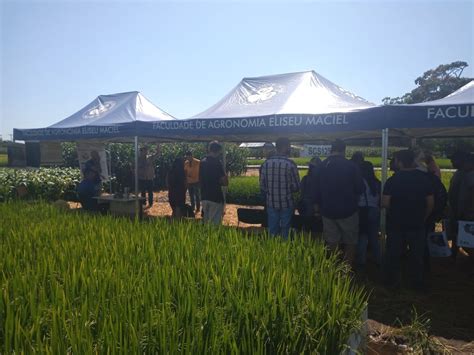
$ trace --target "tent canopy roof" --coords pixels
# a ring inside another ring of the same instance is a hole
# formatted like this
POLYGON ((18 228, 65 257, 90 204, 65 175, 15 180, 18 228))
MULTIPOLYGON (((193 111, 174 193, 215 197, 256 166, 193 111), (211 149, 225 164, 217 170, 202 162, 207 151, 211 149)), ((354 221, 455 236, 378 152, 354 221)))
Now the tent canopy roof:
POLYGON ((50 126, 49 128, 55 128, 78 127, 91 125, 92 126, 99 126, 128 123, 136 121, 174 120, 175 118, 157 107, 138 91, 127 92, 107 95, 101 95, 77 112, 61 121, 50 126))
POLYGON ((143 122, 171 121, 176 119, 156 106, 139 92, 134 91, 107 95, 101 95, 72 115, 46 128, 30 129, 14 129, 14 140, 80 140, 85 139, 89 140, 94 139, 118 141, 129 141, 131 137, 137 135, 136 123, 143 122))
POLYGON ((450 94, 443 98, 439 99, 416 104, 421 106, 432 105, 447 105, 470 104, 474 104, 474 79, 472 81, 450 94))
POLYGON ((348 112, 374 106, 375 105, 333 83, 314 71, 291 73, 257 77, 245 78, 230 92, 214 105, 205 111, 192 117, 203 119, 248 117, 291 114, 321 114, 339 112, 348 112))

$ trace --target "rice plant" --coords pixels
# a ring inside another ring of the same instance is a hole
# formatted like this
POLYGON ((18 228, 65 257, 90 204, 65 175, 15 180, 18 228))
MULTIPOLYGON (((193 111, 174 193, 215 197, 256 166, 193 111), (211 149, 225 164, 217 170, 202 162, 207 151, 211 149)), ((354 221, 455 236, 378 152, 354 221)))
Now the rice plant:
POLYGON ((333 256, 327 257, 321 244, 300 238, 291 242, 247 235, 236 229, 221 228, 189 222, 172 223, 162 220, 143 222, 58 210, 44 203, 9 202, 0 204, 0 282, 1 286, 0 317, 0 353, 181 353, 195 354, 228 353, 311 353, 334 354, 343 350, 349 336, 361 326, 360 316, 368 301, 365 292, 352 284, 343 266, 333 256))

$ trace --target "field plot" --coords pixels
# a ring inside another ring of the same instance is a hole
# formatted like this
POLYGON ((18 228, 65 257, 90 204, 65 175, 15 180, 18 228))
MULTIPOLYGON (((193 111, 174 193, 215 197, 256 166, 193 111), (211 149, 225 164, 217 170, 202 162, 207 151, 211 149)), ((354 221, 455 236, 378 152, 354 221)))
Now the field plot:
POLYGON ((360 327, 360 314, 366 306, 367 297, 362 289, 353 285, 346 275, 344 267, 333 258, 326 258, 322 244, 301 239, 289 242, 247 235, 237 230, 185 222, 173 223, 160 219, 142 223, 102 216, 96 217, 74 211, 60 211, 46 203, 0 203, 0 271, 1 289, 0 314, 0 353, 43 352, 80 354, 93 352, 150 353, 291 353, 312 352, 334 354, 343 350, 349 335, 360 327))

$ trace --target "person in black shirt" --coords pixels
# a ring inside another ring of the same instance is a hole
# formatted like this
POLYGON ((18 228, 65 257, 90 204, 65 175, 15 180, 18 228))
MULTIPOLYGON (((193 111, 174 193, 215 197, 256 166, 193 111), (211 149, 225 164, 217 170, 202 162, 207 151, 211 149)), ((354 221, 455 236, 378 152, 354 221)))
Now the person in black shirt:
POLYGON ((214 141, 209 144, 209 151, 208 156, 201 160, 199 175, 199 180, 201 184, 202 214, 204 221, 216 224, 221 224, 224 212, 224 195, 221 187, 228 185, 228 179, 225 173, 224 168, 218 157, 222 154, 222 146, 216 141, 214 141))
POLYGON ((336 140, 332 145, 331 150, 331 155, 321 164, 321 168, 318 171, 317 178, 319 186, 316 190, 315 200, 320 209, 323 221, 323 237, 330 251, 336 251, 340 246, 344 246, 344 258, 352 267, 355 259, 356 247, 358 243, 359 227, 358 205, 359 197, 365 190, 365 186, 358 166, 345 158, 345 152, 346 146, 344 142, 340 140, 336 140))
POLYGON ((425 222, 432 212, 434 205, 434 199, 433 186, 425 173, 417 169, 415 163, 415 154, 410 150, 398 151, 394 161, 399 171, 387 180, 383 191, 382 206, 387 209, 387 232, 385 276, 386 285, 390 287, 399 287, 400 256, 406 244, 409 248, 409 255, 411 282, 412 289, 422 290, 424 286, 423 279, 423 263, 425 248, 425 222))

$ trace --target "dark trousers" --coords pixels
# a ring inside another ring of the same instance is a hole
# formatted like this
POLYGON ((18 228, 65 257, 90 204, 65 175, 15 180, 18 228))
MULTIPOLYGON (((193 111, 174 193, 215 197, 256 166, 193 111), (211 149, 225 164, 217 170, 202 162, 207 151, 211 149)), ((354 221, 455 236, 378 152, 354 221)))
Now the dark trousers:
MULTIPOLYGON (((149 206, 152 206, 153 204, 153 180, 139 180, 139 184, 141 192, 141 197, 145 198, 146 196, 146 192, 148 192, 148 202, 149 206)), ((145 202, 142 203, 145 204, 145 202)))
POLYGON ((196 184, 189 184, 188 186, 188 190, 190 198, 191 206, 194 212, 195 208, 198 212, 200 209, 200 188, 198 183, 194 183, 196 184))
POLYGON ((409 246, 409 264, 410 286, 415 289, 422 289, 424 286, 424 259, 426 243, 426 236, 424 228, 420 228, 413 230, 406 231, 398 230, 387 230, 387 237, 385 259, 385 281, 388 286, 398 286, 400 283, 400 273, 401 257, 405 247, 409 246))

